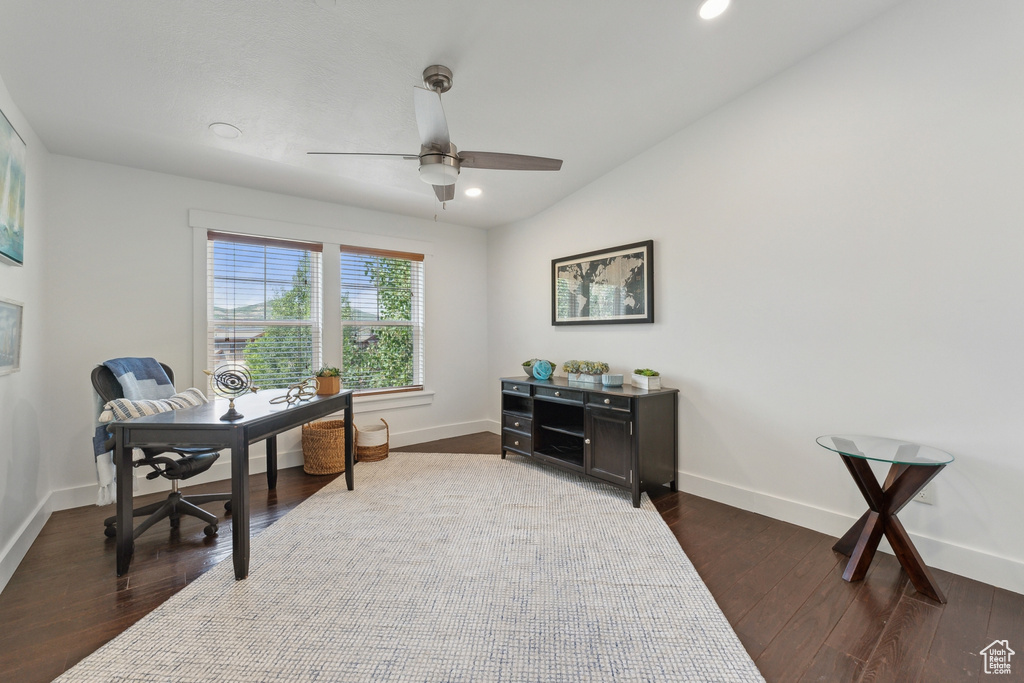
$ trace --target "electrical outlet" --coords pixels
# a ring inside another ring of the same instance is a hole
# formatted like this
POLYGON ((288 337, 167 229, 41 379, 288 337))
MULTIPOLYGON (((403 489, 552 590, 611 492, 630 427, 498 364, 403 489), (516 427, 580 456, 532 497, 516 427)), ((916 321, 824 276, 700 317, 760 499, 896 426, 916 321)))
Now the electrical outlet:
POLYGON ((929 484, 919 491, 913 499, 914 501, 929 505, 934 505, 935 501, 933 488, 929 484))

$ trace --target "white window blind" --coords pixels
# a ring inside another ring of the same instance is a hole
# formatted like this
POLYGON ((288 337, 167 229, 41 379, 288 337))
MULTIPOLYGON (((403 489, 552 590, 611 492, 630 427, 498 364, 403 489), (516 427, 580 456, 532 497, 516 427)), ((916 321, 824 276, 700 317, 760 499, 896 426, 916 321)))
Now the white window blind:
POLYGON ((322 245, 209 231, 207 237, 207 322, 207 367, 212 370, 227 363, 241 364, 248 368, 258 389, 281 388, 311 376, 321 366, 321 330, 322 320, 321 259, 322 245))
POLYGON ((340 259, 342 371, 343 385, 357 391, 398 391, 422 389, 424 368, 423 339, 423 255, 411 253, 342 246, 340 259))

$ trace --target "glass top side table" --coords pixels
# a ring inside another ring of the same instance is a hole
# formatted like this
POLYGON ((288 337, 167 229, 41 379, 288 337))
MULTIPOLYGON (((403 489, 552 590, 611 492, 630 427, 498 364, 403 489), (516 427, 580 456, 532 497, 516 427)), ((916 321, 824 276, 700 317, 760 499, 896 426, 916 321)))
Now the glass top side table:
POLYGON ((850 558, 842 577, 849 582, 864 579, 883 534, 888 539, 896 556, 918 592, 943 604, 946 599, 896 515, 932 479, 955 458, 950 454, 929 446, 875 436, 826 435, 815 439, 819 445, 839 455, 856 483, 869 508, 832 548, 850 558), (870 468, 868 460, 891 463, 885 482, 880 485, 870 468))

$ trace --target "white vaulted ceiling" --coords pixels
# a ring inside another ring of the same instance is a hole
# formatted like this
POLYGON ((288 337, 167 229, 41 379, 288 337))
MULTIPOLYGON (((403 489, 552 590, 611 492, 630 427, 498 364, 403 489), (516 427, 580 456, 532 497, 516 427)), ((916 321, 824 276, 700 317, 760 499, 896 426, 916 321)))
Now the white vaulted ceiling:
POLYGON ((0 78, 50 152, 323 200, 480 227, 500 225, 535 214, 704 115, 892 7, 902 0, 734 0, 725 15, 710 23, 697 18, 698 0, 596 1, 587 2, 448 0, 199 0, 0 0, 0 78), (420 150, 411 96, 425 66, 443 63, 454 71, 454 87, 442 97, 453 142, 461 149, 557 157, 565 161, 560 173, 463 169, 455 199, 441 212, 430 187, 418 179, 415 161, 307 156, 309 150, 416 153, 420 150), (217 120, 232 123, 244 132, 236 141, 218 138, 207 127, 217 120), (470 200, 461 192, 472 185, 483 189, 483 196, 470 200))

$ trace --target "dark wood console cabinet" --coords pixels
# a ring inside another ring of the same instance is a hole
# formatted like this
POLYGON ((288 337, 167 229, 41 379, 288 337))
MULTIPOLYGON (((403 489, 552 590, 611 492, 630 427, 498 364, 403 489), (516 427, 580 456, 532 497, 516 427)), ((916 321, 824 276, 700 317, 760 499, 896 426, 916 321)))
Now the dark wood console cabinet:
POLYGON ((634 507, 639 507, 641 490, 666 485, 675 492, 678 463, 677 444, 678 389, 647 390, 630 386, 612 387, 557 378, 539 380, 524 378, 501 378, 502 426, 502 459, 510 451, 523 455, 615 485, 631 492, 634 507))

